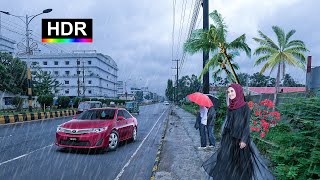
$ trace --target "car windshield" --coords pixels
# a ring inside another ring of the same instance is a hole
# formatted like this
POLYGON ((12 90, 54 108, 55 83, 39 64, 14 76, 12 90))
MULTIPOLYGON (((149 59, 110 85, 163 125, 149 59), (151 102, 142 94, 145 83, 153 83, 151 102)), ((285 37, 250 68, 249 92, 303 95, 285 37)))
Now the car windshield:
POLYGON ((88 103, 80 103, 78 107, 78 109, 90 109, 90 104, 88 103))
POLYGON ((82 113, 76 118, 79 120, 109 120, 114 118, 115 113, 115 109, 108 109, 100 110, 95 109, 97 110, 89 110, 82 113))

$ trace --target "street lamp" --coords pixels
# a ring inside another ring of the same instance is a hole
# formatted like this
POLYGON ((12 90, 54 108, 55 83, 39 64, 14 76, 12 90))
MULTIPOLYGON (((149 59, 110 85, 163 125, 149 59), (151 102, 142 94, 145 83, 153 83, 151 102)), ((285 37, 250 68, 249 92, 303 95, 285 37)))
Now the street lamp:
POLYGON ((26 41, 27 47, 26 45, 27 61, 27 67, 28 89, 28 97, 29 107, 29 111, 32 112, 32 87, 31 80, 30 63, 30 53, 31 55, 29 40, 30 42, 29 33, 29 25, 32 20, 37 16, 41 15, 42 14, 49 13, 53 10, 51 9, 46 9, 42 11, 44 12, 38 14, 29 16, 27 14, 25 17, 25 21, 24 18, 23 20, 24 16, 19 16, 8 13, 10 12, 0 11, 0 13, 2 13, 8 15, 10 15, 18 18, 24 22, 26 26, 26 41))

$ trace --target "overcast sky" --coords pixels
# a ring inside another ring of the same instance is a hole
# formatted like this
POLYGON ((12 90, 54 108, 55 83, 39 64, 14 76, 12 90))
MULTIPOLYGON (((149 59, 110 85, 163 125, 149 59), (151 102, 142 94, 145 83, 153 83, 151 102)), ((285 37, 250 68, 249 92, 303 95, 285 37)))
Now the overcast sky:
MULTIPOLYGON (((150 90, 163 95, 169 78, 173 78, 175 71, 171 69, 174 65, 172 59, 180 59, 182 54, 182 45, 185 40, 190 21, 190 14, 193 10, 194 0, 177 0, 175 5, 174 46, 172 42, 173 20, 173 0, 111 0, 34 0, 0 0, 0 10, 9 12, 16 15, 31 15, 36 14, 47 8, 54 9, 51 13, 42 15, 34 19, 30 25, 36 40, 41 42, 41 18, 93 18, 93 43, 70 43, 48 44, 47 47, 39 45, 42 52, 56 51, 56 49, 63 50, 67 52, 74 50, 93 50, 111 56, 119 66, 118 80, 128 81, 129 86, 148 86, 150 90)), ((209 0, 209 12, 216 10, 222 14, 229 29, 228 40, 232 40, 244 33, 247 35, 247 42, 253 51, 258 45, 251 39, 258 36, 256 31, 260 30, 274 39, 271 27, 276 24, 281 27, 287 32, 293 28, 298 32, 291 38, 303 40, 310 52, 305 55, 313 55, 313 66, 319 66, 320 50, 320 20, 317 13, 320 1, 316 0, 270 0, 266 1, 254 0, 209 0)), ((19 42, 23 39, 24 25, 19 19, 2 14, 2 35, 6 36, 19 42)), ((200 74, 202 65, 202 53, 191 55, 187 55, 181 73, 183 75, 200 74)), ((249 58, 242 54, 234 60, 239 63, 242 72, 252 74, 259 71, 262 67, 253 67, 253 62, 257 57, 253 56, 249 58)), ((305 83, 305 75, 303 71, 295 68, 288 68, 288 72, 299 82, 305 83)), ((197 20, 197 28, 202 28, 202 9, 197 20)))

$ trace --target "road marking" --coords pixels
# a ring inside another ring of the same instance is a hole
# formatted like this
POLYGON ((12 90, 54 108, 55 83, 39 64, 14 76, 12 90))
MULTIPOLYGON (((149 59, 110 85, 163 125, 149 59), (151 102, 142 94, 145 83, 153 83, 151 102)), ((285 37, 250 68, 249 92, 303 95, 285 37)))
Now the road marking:
POLYGON ((152 128, 147 135, 140 144, 136 150, 131 156, 127 163, 124 166, 120 172, 115 179, 115 180, 119 180, 119 179, 122 175, 124 173, 124 169, 129 165, 134 156, 135 156, 142 146, 142 145, 149 136, 154 128, 156 126, 163 115, 169 108, 165 110, 160 116, 152 128))
POLYGON ((50 144, 50 145, 40 148, 30 152, 14 158, 0 163, 0 167, 2 165, 13 161, 24 157, 33 153, 39 150, 44 149, 48 147, 53 146, 53 144, 50 144))

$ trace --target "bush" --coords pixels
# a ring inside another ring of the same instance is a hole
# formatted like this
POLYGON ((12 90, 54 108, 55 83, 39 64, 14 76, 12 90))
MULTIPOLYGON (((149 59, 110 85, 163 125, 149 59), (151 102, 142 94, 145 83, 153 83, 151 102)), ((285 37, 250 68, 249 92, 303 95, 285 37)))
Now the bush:
POLYGON ((39 95, 37 100, 40 104, 43 109, 44 107, 42 106, 46 105, 47 106, 51 106, 53 103, 53 95, 41 95, 40 97, 39 95))
POLYGON ((70 98, 71 97, 64 96, 60 96, 58 99, 58 101, 59 107, 63 108, 67 108, 69 106, 70 98))
POLYGON ((302 98, 292 99, 291 104, 284 104, 279 107, 279 110, 287 122, 283 122, 271 129, 266 139, 273 142, 277 146, 272 146, 258 141, 257 145, 261 151, 267 154, 272 162, 274 171, 278 179, 320 179, 320 141, 319 143, 320 135, 320 121, 319 117, 320 107, 320 98, 313 97, 311 98, 302 98))

